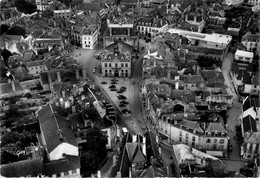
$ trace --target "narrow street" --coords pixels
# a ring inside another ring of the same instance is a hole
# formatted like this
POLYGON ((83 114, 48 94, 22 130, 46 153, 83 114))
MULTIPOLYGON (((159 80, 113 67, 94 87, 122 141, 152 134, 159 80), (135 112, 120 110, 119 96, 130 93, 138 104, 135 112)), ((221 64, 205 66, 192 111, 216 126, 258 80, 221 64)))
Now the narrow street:
POLYGON ((242 112, 242 104, 238 102, 238 97, 235 91, 234 86, 231 80, 229 73, 233 62, 234 56, 230 51, 224 58, 222 62, 222 71, 225 81, 225 85, 228 86, 227 90, 228 94, 230 94, 234 96, 234 101, 232 106, 227 112, 227 127, 228 135, 230 139, 230 143, 232 146, 232 152, 230 152, 228 156, 228 160, 224 160, 225 166, 226 164, 225 170, 228 171, 237 171, 244 166, 245 163, 240 159, 240 145, 236 139, 236 126, 241 125, 241 123, 239 123, 239 117, 242 112))

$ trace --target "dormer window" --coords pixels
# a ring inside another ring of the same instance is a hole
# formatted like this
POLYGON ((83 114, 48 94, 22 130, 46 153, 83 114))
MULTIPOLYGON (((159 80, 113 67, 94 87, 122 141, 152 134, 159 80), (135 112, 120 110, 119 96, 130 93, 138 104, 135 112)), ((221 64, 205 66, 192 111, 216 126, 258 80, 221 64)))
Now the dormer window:
POLYGON ((211 136, 211 132, 207 132, 207 135, 210 136, 211 136))

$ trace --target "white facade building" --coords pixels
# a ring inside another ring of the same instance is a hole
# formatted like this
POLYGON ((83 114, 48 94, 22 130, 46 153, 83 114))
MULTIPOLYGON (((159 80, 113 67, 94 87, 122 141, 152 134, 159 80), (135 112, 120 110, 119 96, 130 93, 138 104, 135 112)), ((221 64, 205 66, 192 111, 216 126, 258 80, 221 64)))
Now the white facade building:
POLYGON ((54 18, 59 18, 70 19, 72 15, 72 13, 71 9, 66 9, 68 10, 54 10, 54 18))
POLYGON ((44 61, 30 61, 32 62, 27 62, 26 65, 29 71, 29 74, 36 75, 38 75, 42 72, 47 71, 47 67, 44 65, 44 61))
POLYGON ((248 4, 253 5, 255 5, 260 6, 260 0, 248 0, 248 4))
MULTIPOLYGON (((225 4, 229 6, 237 6, 241 5, 244 1, 245 0, 225 0, 225 4)), ((249 1, 250 1, 251 0, 249 0, 249 1)))
POLYGON ((160 33, 164 33, 168 27, 168 23, 167 23, 166 19, 162 18, 163 19, 153 18, 141 18, 139 22, 138 23, 137 28, 140 34, 144 34, 149 36, 150 33, 150 36, 154 36, 160 33))
POLYGON ((42 11, 46 10, 46 9, 49 5, 49 1, 47 0, 36 0, 36 2, 37 10, 42 11))
POLYGON ((253 52, 250 52, 241 50, 237 50, 235 54, 235 59, 236 61, 240 61, 250 63, 254 62, 253 61, 253 56, 254 56, 253 52))
POLYGON ((201 46, 204 47, 217 49, 228 50, 229 47, 231 43, 232 37, 233 36, 220 34, 215 33, 211 34, 207 34, 195 32, 188 31, 174 28, 173 28, 166 31, 172 34, 178 34, 184 36, 189 39, 192 45, 194 45, 198 42, 197 46, 201 46))

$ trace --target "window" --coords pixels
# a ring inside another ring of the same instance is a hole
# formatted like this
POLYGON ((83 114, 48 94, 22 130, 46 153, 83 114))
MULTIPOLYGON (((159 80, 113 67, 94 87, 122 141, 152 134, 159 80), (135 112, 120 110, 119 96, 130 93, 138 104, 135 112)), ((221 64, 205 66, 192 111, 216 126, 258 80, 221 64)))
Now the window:
POLYGON ((78 172, 76 170, 72 170, 72 174, 74 174, 78 172))
POLYGON ((109 63, 109 67, 111 67, 111 63, 109 63))
POLYGON ((224 144, 224 139, 220 139, 219 143, 222 144, 224 144))
POLYGON ((211 143, 211 139, 207 139, 206 143, 211 143))
POLYGON ((103 64, 106 66, 104 67, 107 67, 107 63, 103 64))
POLYGON ((186 139, 190 138, 189 137, 189 134, 187 132, 186 134, 186 139))
POLYGON ((125 65, 126 69, 128 67, 128 63, 126 63, 125 65))
POLYGON ((118 66, 118 64, 116 62, 115 65, 116 69, 118 66))
POLYGON ((195 141, 195 136, 193 136, 192 139, 192 141, 195 141))
POLYGON ((182 137, 182 131, 179 131, 179 136, 182 137))
POLYGON ((217 143, 217 139, 214 139, 214 143, 217 143))
POLYGON ((121 63, 121 67, 124 67, 124 63, 121 63))
POLYGON ((179 137, 179 141, 182 142, 182 137, 179 137))

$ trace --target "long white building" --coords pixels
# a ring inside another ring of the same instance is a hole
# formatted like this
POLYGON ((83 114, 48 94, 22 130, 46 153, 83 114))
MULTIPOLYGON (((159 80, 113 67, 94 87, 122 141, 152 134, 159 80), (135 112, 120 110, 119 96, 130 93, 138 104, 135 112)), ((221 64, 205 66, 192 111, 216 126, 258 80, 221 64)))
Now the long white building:
POLYGON ((215 33, 211 34, 207 34, 195 32, 188 31, 174 28, 173 28, 166 31, 172 34, 176 34, 187 37, 191 43, 191 45, 194 45, 209 48, 220 49, 224 50, 228 50, 232 40, 232 36, 228 35, 219 34, 215 33))

